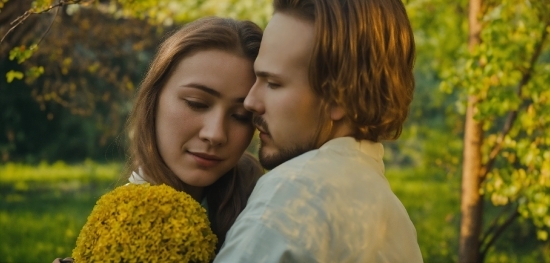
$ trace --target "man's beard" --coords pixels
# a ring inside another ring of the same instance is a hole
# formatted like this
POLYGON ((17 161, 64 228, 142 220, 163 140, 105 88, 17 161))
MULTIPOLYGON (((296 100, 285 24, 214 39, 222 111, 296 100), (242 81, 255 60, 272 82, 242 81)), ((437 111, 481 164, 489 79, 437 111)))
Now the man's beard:
MULTIPOLYGON (((293 158, 311 150, 315 149, 315 145, 313 139, 312 141, 299 145, 293 145, 292 147, 284 148, 279 149, 277 153, 269 155, 263 153, 263 142, 261 142, 259 152, 258 154, 260 163, 265 169, 270 170, 287 161, 293 158)), ((262 117, 255 115, 253 118, 254 125, 263 131, 269 134, 269 130, 267 123, 262 117)), ((269 135, 274 143, 273 138, 269 135)))
POLYGON ((304 144, 300 145, 295 145, 291 148, 286 148, 280 149, 277 153, 269 155, 263 153, 263 141, 260 146, 259 153, 259 160, 261 164, 265 169, 270 170, 287 161, 304 153, 314 149, 313 143, 304 144))

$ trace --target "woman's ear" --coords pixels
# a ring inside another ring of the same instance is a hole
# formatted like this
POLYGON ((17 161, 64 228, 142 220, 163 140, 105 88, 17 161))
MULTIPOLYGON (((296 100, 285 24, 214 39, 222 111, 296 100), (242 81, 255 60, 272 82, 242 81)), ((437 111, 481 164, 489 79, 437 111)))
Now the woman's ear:
POLYGON ((344 108, 338 105, 332 105, 330 108, 330 117, 332 121, 338 121, 342 120, 345 116, 345 112, 344 108))

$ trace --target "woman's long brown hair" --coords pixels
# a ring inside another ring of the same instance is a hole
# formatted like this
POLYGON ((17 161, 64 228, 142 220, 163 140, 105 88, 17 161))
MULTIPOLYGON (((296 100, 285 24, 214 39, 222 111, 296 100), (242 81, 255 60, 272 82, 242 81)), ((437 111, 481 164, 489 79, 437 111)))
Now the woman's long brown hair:
MULTIPOLYGON (((128 121, 127 126, 129 137, 129 156, 127 166, 128 172, 141 170, 143 178, 151 184, 166 184, 180 191, 186 191, 188 186, 175 175, 164 162, 158 150, 157 145, 155 127, 155 118, 158 100, 162 89, 180 61, 194 52, 215 49, 226 51, 253 61, 257 56, 263 31, 255 24, 248 21, 240 21, 224 18, 210 17, 197 20, 185 26, 173 34, 161 44, 153 61, 142 83, 128 121)), ((236 167, 230 170, 212 185, 205 188, 205 194, 209 209, 208 213, 213 231, 219 237, 218 249, 223 242, 226 234, 238 215, 244 208, 251 192, 263 170, 257 161, 251 155, 243 154, 236 167)))

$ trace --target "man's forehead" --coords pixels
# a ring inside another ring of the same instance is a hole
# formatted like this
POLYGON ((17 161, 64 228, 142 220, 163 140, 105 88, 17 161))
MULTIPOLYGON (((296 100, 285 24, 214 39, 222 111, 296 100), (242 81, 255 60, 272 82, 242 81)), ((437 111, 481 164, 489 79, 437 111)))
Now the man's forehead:
POLYGON ((286 67, 294 65, 309 65, 309 60, 313 48, 314 32, 313 23, 284 13, 275 13, 273 17, 268 24, 264 32, 258 57, 255 63, 255 69, 262 71, 264 67, 272 67, 275 71, 278 66, 283 66, 282 63, 286 67))

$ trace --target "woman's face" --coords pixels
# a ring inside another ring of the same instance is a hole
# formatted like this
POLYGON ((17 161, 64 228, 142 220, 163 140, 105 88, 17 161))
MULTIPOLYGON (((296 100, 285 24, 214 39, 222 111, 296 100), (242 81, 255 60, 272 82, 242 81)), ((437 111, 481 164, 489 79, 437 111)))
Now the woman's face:
POLYGON ((251 121, 251 113, 244 109, 243 102, 255 80, 253 69, 253 62, 245 58, 220 50, 206 50, 194 53, 184 58, 177 66, 160 93, 156 114, 156 137, 160 154, 167 166, 186 184, 197 187, 204 187, 212 184, 228 171, 233 168, 249 144, 254 130, 251 121))

